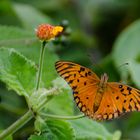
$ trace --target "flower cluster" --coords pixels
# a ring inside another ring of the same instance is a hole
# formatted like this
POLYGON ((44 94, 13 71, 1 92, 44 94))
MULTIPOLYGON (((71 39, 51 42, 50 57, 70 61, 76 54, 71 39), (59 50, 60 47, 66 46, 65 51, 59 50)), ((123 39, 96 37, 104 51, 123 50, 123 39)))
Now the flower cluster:
POLYGON ((61 26, 54 26, 47 24, 42 24, 38 26, 36 30, 36 34, 39 39, 43 41, 45 41, 53 39, 61 33, 62 33, 63 29, 63 27, 61 26))

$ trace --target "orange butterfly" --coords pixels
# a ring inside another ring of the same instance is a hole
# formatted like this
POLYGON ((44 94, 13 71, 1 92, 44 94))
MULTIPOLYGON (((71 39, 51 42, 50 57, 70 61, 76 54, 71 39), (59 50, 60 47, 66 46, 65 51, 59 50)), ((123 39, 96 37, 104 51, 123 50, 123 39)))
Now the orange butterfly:
POLYGON ((55 65, 56 69, 60 76, 64 78, 70 86, 72 88, 73 92, 74 99, 76 103, 80 110, 81 111, 87 116, 96 120, 109 120, 117 117, 124 113, 132 111, 140 111, 140 90, 131 87, 121 83, 115 82, 107 82, 108 78, 107 74, 105 72, 101 77, 101 79, 93 72, 89 69, 80 65, 70 62, 57 61, 55 65))

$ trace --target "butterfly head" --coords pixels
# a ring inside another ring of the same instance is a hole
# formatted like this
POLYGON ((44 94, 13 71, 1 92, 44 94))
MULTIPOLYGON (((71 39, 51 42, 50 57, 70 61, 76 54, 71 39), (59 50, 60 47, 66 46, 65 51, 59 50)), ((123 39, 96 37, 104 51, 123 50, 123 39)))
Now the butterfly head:
POLYGON ((108 80, 108 76, 105 72, 102 76, 101 74, 100 87, 104 88, 105 87, 108 80))

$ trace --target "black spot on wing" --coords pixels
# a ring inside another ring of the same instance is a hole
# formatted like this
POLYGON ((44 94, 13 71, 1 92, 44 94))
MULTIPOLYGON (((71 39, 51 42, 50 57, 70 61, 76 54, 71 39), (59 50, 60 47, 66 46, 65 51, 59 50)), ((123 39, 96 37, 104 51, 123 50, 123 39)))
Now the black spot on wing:
POLYGON ((91 76, 93 74, 89 71, 88 70, 88 75, 91 76))
POLYGON ((119 96, 117 96, 116 99, 117 101, 119 98, 119 96))
POLYGON ((80 67, 80 72, 85 71, 85 68, 84 67, 80 67))
POLYGON ((110 105, 107 105, 107 107, 110 107, 110 105))
POLYGON ((127 90, 130 91, 133 89, 131 87, 127 87, 127 90))
POLYGON ((125 103, 126 103, 127 100, 122 101, 125 103))
POLYGON ((75 90, 76 90, 77 86, 73 86, 72 89, 75 90))
POLYGON ((78 72, 80 73, 86 70, 85 69, 84 67, 80 67, 80 70, 78 72))
POLYGON ((124 90, 123 87, 120 91, 121 92, 125 91, 124 90))
POLYGON ((122 112, 126 112, 126 110, 123 106, 122 111, 122 112))
POLYGON ((73 91, 73 94, 78 94, 78 91, 73 91))
POLYGON ((72 84, 74 80, 70 80, 68 83, 68 84, 72 84))
POLYGON ((129 94, 131 94, 132 88, 131 87, 127 87, 127 89, 129 92, 129 94))
POLYGON ((84 85, 87 85, 86 81, 85 83, 84 81, 84 85))
POLYGON ((85 73, 85 77, 89 76, 87 75, 89 74, 85 73))
POLYGON ((119 88, 122 88, 123 86, 124 85, 119 85, 119 88))
POLYGON ((81 99, 77 96, 76 97, 75 95, 74 100, 78 99, 79 100, 81 99))

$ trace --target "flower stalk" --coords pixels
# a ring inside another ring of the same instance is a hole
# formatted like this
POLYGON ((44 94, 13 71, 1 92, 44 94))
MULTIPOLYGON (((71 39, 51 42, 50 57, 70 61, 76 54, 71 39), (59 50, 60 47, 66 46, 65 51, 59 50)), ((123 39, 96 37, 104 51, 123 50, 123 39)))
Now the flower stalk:
POLYGON ((68 120, 72 120, 81 118, 86 117, 84 116, 86 115, 82 114, 75 116, 62 116, 49 114, 44 113, 40 113, 41 116, 47 118, 61 119, 68 120))
POLYGON ((47 42, 45 41, 43 41, 42 44, 40 53, 39 64, 39 68, 37 78, 36 91, 38 90, 40 86, 41 76, 43 64, 44 53, 45 51, 45 46, 47 42))
MULTIPOLYGON (((13 134, 14 133, 28 122, 34 117, 33 113, 30 108, 28 112, 27 112, 20 118, 10 126, 6 129, 0 134, 0 140, 2 140, 6 138, 8 136, 13 134)), ((40 55, 39 64, 39 68, 37 77, 36 92, 39 88, 41 79, 41 75, 43 66, 43 61, 45 49, 46 41, 43 41, 42 43, 40 55)))
MULTIPOLYGON (((37 37, 42 41, 41 52, 40 50, 39 66, 38 72, 37 74, 36 85, 35 89, 37 93, 38 91, 40 86, 42 70, 43 68, 43 62, 45 50, 46 43, 52 39, 53 39, 63 31, 63 27, 59 26, 54 26, 47 24, 43 24, 41 25, 37 28, 36 33, 37 37)), ((32 110, 29 107, 29 109, 26 113, 15 122, 6 129, 1 133, 0 134, 0 140, 2 140, 16 132, 16 131, 22 127, 34 117, 34 116, 33 112, 33 111, 35 111, 36 112, 40 111, 44 106, 49 99, 46 98, 41 104, 39 104, 36 110, 34 110, 34 107, 32 112, 32 110)), ((53 89, 49 91, 48 92, 47 96, 50 95, 56 91, 56 90, 53 89)), ((27 102, 29 105, 32 103, 28 102, 28 101, 34 100, 32 98, 34 97, 30 96, 30 100, 27 100, 27 102)))

